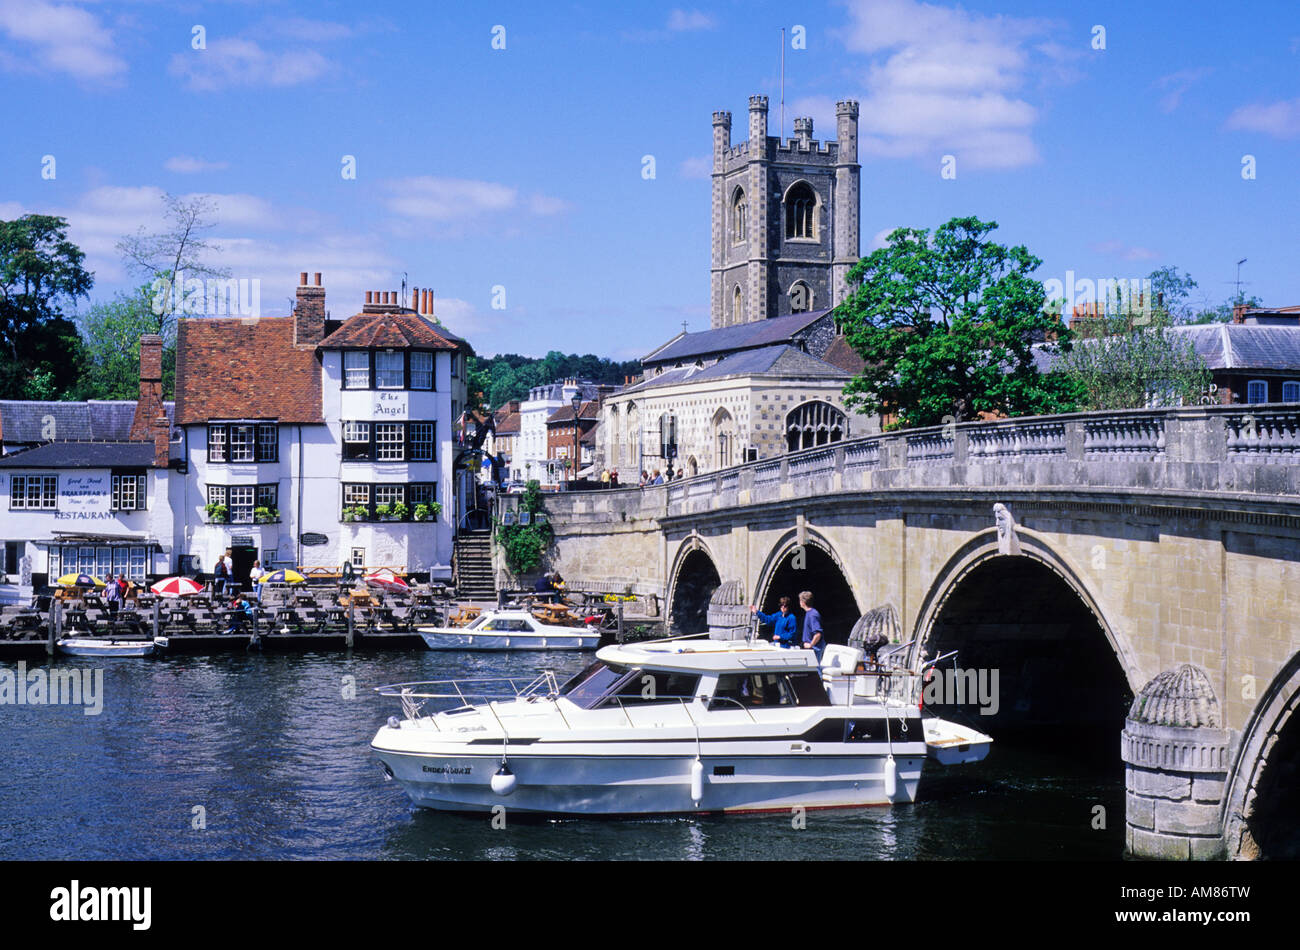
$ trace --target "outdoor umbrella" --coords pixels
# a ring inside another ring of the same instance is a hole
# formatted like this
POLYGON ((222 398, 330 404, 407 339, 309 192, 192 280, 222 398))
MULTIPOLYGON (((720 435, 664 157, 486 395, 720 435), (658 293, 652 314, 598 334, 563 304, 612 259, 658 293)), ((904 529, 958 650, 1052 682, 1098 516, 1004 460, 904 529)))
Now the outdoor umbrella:
POLYGON ((203 586, 188 578, 181 576, 174 576, 158 581, 149 588, 155 593, 165 597, 182 597, 197 594, 203 591, 203 586))
POLYGON ((365 576, 364 580, 368 585, 382 588, 390 591, 401 592, 410 590, 406 581, 387 568, 381 568, 365 576))
POLYGON ((96 588, 105 586, 105 582, 99 578, 83 573, 70 573, 57 578, 56 585, 67 588, 96 588))
POLYGON ((296 584, 303 583, 307 580, 303 575, 295 571, 288 569, 280 569, 268 575, 264 575, 262 582, 266 584, 296 584))

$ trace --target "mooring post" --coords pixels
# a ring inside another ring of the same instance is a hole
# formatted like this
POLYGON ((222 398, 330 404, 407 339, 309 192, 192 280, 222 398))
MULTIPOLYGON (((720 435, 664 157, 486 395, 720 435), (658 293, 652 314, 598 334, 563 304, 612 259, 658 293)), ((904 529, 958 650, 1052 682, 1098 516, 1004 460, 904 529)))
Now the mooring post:
POLYGON ((59 621, 59 613, 61 602, 55 597, 51 601, 50 615, 48 619, 48 627, 47 650, 48 655, 53 656, 55 652, 55 643, 57 638, 59 621))
POLYGON ((620 599, 617 604, 617 642, 621 644, 624 642, 624 602, 620 599))
POLYGON ((153 600, 152 609, 152 624, 153 636, 157 639, 161 634, 160 616, 161 612, 161 598, 157 597, 153 600))
POLYGON ((353 648, 355 627, 354 612, 354 606, 349 599, 347 618, 347 625, 346 644, 349 649, 353 648))

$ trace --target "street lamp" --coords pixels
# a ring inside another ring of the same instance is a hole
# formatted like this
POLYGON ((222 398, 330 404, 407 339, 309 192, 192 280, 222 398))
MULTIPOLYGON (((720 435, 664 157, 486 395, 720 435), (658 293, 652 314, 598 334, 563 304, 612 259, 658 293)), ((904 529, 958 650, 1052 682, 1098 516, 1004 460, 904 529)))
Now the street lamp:
POLYGON ((579 412, 582 401, 581 391, 577 390, 571 398, 571 404, 573 409, 574 423, 574 430, 573 483, 572 488, 576 488, 579 464, 579 412))

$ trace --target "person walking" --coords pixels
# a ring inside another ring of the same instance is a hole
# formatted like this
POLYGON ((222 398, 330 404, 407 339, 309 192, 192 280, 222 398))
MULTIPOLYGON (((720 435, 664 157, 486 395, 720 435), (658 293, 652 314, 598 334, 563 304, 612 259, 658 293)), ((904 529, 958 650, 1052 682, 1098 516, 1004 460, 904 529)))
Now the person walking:
POLYGON ((223 597, 226 592, 229 575, 224 558, 219 555, 214 569, 213 592, 219 597, 223 597))
POLYGON ((793 648, 797 626, 797 621, 790 608, 791 602, 789 597, 784 596, 779 599, 779 612, 772 614, 765 614, 759 611, 755 605, 750 606, 751 614, 757 617, 761 623, 773 624, 773 642, 783 648, 793 648))
POLYGON ((805 649, 813 649, 820 665, 826 644, 825 636, 819 611, 813 607, 813 594, 809 591, 803 591, 799 593, 800 606, 804 611, 802 635, 802 644, 805 649))

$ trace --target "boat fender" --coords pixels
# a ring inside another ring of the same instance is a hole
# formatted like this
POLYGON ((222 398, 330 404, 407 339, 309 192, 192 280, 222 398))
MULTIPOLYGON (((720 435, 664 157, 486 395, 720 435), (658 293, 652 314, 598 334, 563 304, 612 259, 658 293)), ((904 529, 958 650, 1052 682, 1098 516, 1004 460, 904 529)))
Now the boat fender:
POLYGON ((893 801, 897 792, 898 778, 898 767, 895 759, 892 754, 887 756, 884 767, 884 786, 885 794, 888 800, 893 801))
POLYGON ((702 799, 703 794, 704 772, 704 767, 700 758, 696 757, 691 764, 690 775, 690 790, 693 803, 698 806, 702 799))
POLYGON ((490 785, 493 792, 498 795, 507 796, 513 792, 517 783, 517 778, 504 760, 501 765, 491 778, 490 785))

